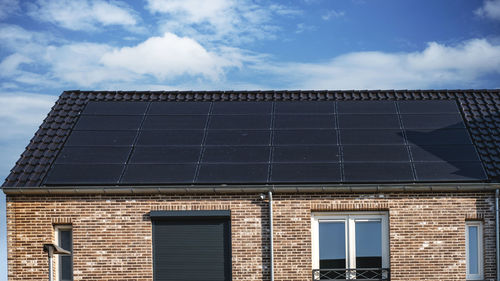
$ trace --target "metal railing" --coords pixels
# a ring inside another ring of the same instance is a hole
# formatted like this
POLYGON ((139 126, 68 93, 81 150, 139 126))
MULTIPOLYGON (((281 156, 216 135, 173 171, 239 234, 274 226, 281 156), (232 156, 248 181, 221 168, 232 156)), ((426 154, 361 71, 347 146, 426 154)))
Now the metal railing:
POLYGON ((376 281, 390 281, 390 268, 357 268, 355 269, 314 269, 312 273, 314 281, 331 280, 354 280, 363 281, 367 280, 376 281))

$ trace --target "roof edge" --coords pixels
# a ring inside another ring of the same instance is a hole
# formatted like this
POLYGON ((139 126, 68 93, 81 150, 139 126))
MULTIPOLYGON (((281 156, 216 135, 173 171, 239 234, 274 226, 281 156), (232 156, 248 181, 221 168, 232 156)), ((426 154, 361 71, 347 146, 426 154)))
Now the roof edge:
POLYGON ((106 195, 134 195, 167 194, 252 194, 272 191, 276 193, 366 193, 389 192, 454 192, 493 191, 500 188, 500 183, 438 183, 436 184, 358 184, 354 185, 344 184, 282 185, 259 185, 255 186, 241 185, 217 185, 195 186, 126 186, 114 187, 98 186, 80 187, 70 186, 48 187, 3 187, 3 192, 7 195, 106 195))

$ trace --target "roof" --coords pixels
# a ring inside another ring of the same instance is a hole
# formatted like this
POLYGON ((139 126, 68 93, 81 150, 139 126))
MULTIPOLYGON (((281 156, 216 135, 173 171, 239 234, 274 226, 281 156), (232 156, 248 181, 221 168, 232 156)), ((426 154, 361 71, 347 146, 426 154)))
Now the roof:
POLYGON ((405 101, 444 100, 456 102, 462 115, 487 175, 486 182, 499 182, 500 176, 500 117, 498 113, 500 109, 500 90, 398 90, 378 91, 252 91, 170 92, 116 92, 64 91, 56 103, 7 178, 3 187, 32 187, 43 186, 45 179, 78 120, 82 111, 89 102, 102 101, 144 101, 148 102, 159 101, 358 101, 405 101))

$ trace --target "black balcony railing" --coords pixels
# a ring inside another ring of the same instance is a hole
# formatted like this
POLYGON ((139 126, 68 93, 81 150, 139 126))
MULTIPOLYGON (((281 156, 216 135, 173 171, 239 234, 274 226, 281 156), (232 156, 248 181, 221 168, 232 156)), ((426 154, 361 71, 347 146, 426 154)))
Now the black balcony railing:
POLYGON ((332 280, 355 280, 362 281, 366 280, 379 281, 390 281, 390 270, 387 268, 358 268, 354 269, 313 269, 313 281, 332 280))

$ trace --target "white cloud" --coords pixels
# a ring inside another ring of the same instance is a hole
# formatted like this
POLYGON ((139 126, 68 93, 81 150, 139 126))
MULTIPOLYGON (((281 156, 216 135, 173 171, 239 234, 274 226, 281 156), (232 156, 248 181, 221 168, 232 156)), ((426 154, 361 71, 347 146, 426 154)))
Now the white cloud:
POLYGON ((208 49, 193 39, 185 37, 180 37, 171 33, 167 33, 160 37, 152 37, 136 45, 125 47, 114 47, 109 44, 39 41, 39 34, 29 32, 17 26, 6 26, 3 30, 9 31, 0 34, 10 46, 9 49, 12 53, 0 61, 0 77, 7 77, 11 83, 2 88, 14 88, 21 85, 37 87, 95 87, 120 82, 134 83, 138 81, 148 80, 147 84, 162 83, 179 78, 194 78, 206 81, 215 81, 223 77, 227 69, 242 66, 245 61, 253 60, 255 56, 236 48, 223 47, 208 49))
POLYGON ((97 29, 101 26, 118 25, 128 27, 132 27, 136 25, 138 21, 134 11, 120 2, 100 0, 81 0, 77 1, 69 0, 38 0, 36 3, 29 5, 29 15, 33 18, 38 20, 52 23, 71 30, 77 30, 92 31, 97 29))
POLYGON ((166 33, 161 37, 152 37, 137 46, 131 47, 126 47, 109 52, 103 55, 101 61, 104 65, 115 68, 125 69, 131 72, 139 74, 150 74, 161 80, 186 74, 194 76, 199 75, 215 80, 221 75, 224 67, 237 66, 238 62, 234 61, 230 61, 212 52, 208 51, 197 42, 192 39, 184 37, 179 37, 171 33, 166 33))
POLYGON ((39 126, 54 104, 57 97, 53 96, 29 93, 21 92, 0 92, 0 130, 3 132, 0 135, 0 162, 0 178, 4 177, 8 175, 9 169, 13 167, 15 162, 19 157, 39 126))
POLYGON ((151 13, 169 16, 162 19, 163 21, 161 30, 192 37, 199 41, 210 42, 221 40, 238 44, 252 41, 258 39, 273 39, 278 28, 270 23, 273 19, 273 16, 291 16, 300 14, 300 11, 281 5, 272 4, 267 6, 259 5, 249 0, 213 0, 209 1, 203 0, 148 0, 147 7, 151 13))
POLYGON ((0 140, 4 141, 11 138, 21 136, 32 136, 39 125, 54 104, 57 97, 55 96, 37 94, 20 92, 0 92, 0 130, 3 132, 0 135, 0 140))
POLYGON ((285 63, 254 65, 260 71, 266 71, 276 79, 280 80, 282 85, 289 85, 285 88, 316 89, 383 89, 400 88, 481 87, 479 83, 481 76, 494 73, 500 73, 500 45, 493 45, 482 38, 468 41, 456 46, 446 46, 434 42, 428 44, 427 48, 420 52, 406 53, 360 52, 350 53, 336 57, 324 63, 285 63))
POLYGON ((8 17, 11 14, 19 11, 20 7, 19 6, 19 0, 0 0, 0 19, 4 19, 8 17))
POLYGON ((296 25, 298 26, 297 27, 295 33, 298 34, 305 32, 313 31, 317 28, 315 26, 304 24, 306 23, 300 23, 296 25))
POLYGON ((25 56, 18 53, 16 53, 7 57, 1 62, 0 63, 0 73, 4 74, 9 75, 15 74, 16 71, 21 64, 26 63, 31 63, 33 60, 25 56))
POLYGON ((328 21, 328 20, 342 17, 346 14, 345 13, 344 11, 328 10, 321 18, 326 21, 328 21))
POLYGON ((494 20, 500 20, 500 0, 485 0, 482 6, 473 12, 476 14, 476 15, 494 20))

